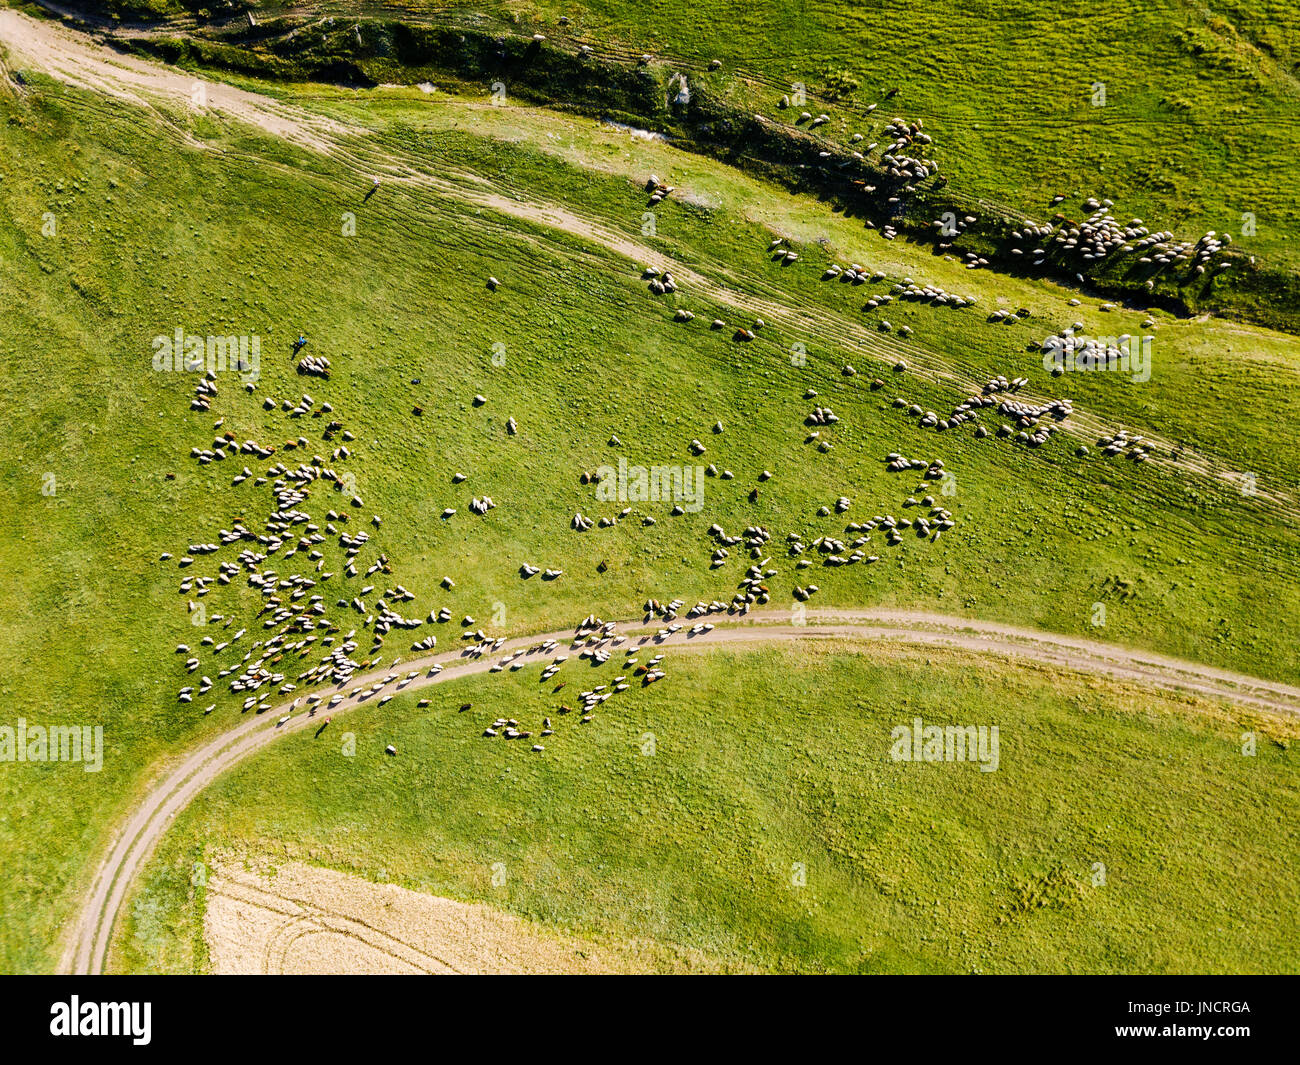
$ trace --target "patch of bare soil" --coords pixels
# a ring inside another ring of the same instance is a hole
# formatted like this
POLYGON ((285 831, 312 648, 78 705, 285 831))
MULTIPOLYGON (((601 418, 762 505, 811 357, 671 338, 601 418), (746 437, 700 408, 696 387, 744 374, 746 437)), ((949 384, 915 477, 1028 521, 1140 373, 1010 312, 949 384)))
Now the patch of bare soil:
POLYGON ((254 870, 232 861, 216 868, 208 881, 205 932, 213 972, 219 974, 462 974, 708 972, 724 968, 698 954, 647 941, 604 942, 558 933, 487 905, 460 902, 301 863, 254 870))

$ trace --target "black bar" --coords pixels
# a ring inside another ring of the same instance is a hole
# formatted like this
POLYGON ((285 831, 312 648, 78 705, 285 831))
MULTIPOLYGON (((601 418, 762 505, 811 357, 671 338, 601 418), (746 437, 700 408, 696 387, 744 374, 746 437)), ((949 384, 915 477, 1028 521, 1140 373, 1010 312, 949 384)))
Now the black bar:
POLYGON ((432 1054, 505 1051, 516 1045, 526 1051, 636 1048, 697 1057, 715 1045, 732 1057, 751 1044, 769 1056, 786 1048, 817 1056, 857 1048, 865 1059, 892 1047, 937 1050, 1088 1051, 1127 1047, 1229 1054, 1244 1048, 1293 1054, 1295 999, 1300 983, 1293 977, 1220 976, 1012 977, 688 978, 540 978, 547 986, 505 978, 433 980, 390 977, 59 977, 0 978, 0 1021, 8 1049, 87 1054, 111 1046, 114 1054, 201 1052, 205 1055, 324 1051, 334 1060, 354 1049, 373 1057, 421 1047, 432 1054), (74 995, 82 1025, 118 1019, 119 1035, 52 1034, 69 1017, 74 995), (134 1013, 101 1009, 102 1003, 135 1004, 134 1013))

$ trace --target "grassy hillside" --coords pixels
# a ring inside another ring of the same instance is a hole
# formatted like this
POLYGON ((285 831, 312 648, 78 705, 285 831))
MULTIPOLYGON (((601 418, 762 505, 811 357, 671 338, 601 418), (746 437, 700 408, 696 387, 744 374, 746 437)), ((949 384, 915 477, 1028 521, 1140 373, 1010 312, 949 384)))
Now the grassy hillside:
MULTIPOLYGON (((783 971, 888 972, 1283 972, 1295 969, 1300 948, 1290 916, 1299 901, 1293 871, 1300 849, 1293 730, 1266 726, 1255 757, 1240 754, 1241 718, 1205 705, 1030 669, 988 669, 985 660, 873 644, 869 652, 826 646, 743 652, 669 652, 665 681, 613 697, 588 725, 560 715, 541 755, 522 741, 480 738, 482 728, 503 715, 535 729, 562 699, 536 683, 536 669, 438 688, 432 708, 418 709, 413 696, 349 714, 316 738, 305 732, 264 752, 213 787, 181 818, 144 876, 115 963, 129 971, 202 971, 203 885, 194 886, 196 863, 264 856, 271 865, 298 859, 438 895, 485 901, 558 928, 693 948, 719 960, 783 971), (919 715, 926 723, 999 725, 1000 764, 993 773, 968 763, 914 764, 890 759, 890 729, 919 715), (344 729, 355 738, 355 756, 343 755, 344 729)), ((617 666, 565 665, 570 689, 610 682, 617 666)))
MULTIPOLYGON (((309 391, 355 434, 348 470, 366 504, 349 527, 373 532, 365 563, 386 552, 396 581, 416 592, 413 617, 447 606, 455 620, 435 631, 453 647, 464 614, 495 636, 558 628, 589 614, 632 617, 647 597, 729 600, 747 564, 740 552, 712 571, 710 527, 768 526, 776 560, 773 605, 788 603, 795 583, 818 582, 817 605, 905 605, 1082 633, 1281 679, 1294 680, 1300 457, 1277 443, 1278 426, 1296 423, 1300 350, 1292 336, 1156 314, 1153 377, 1140 385, 1109 374, 1049 377, 1027 344, 1080 318, 1090 331, 1140 331, 1143 313, 1068 306, 1070 290, 968 270, 728 167, 579 117, 409 89, 356 94, 325 87, 275 88, 282 98, 370 129, 341 135, 327 155, 307 151, 171 99, 143 109, 64 87, 32 70, 0 87, 0 286, 8 308, 0 335, 0 393, 10 446, 0 450, 0 667, 3 722, 104 724, 104 771, 55 764, 0 767, 0 970, 50 969, 58 935, 110 830, 163 758, 238 721, 242 700, 218 682, 209 697, 178 705, 177 690, 195 682, 174 649, 200 640, 179 585, 189 572, 212 576, 237 547, 179 569, 178 558, 241 518, 259 532, 274 504, 267 488, 230 482, 250 456, 201 466, 188 456, 223 431, 275 445, 289 464, 339 445, 322 437, 325 421, 263 408, 309 391), (893 450, 946 462, 956 493, 940 497, 958 522, 940 541, 872 542, 880 564, 796 571, 780 549, 787 534, 844 536, 845 523, 903 510, 920 479, 885 471, 893 450), (1033 397, 1073 397, 1080 429, 1034 451, 1002 438, 920 428, 893 398, 945 413, 995 373, 1029 376, 1033 397), (708 479, 701 511, 673 517, 668 503, 641 504, 617 527, 574 533, 571 516, 616 514, 579 475, 606 463, 693 465, 692 438, 735 480, 708 479), (210 414, 190 411, 196 375, 153 370, 153 338, 175 331, 261 337, 261 376, 252 395, 221 374, 210 414), (908 276, 979 299, 963 310, 894 302, 887 315, 916 334, 884 333, 862 304, 908 276), (1094 437, 1123 425, 1156 440, 1151 463, 1101 458, 1094 437), (648 255, 667 257, 683 281, 676 296, 653 297, 638 275, 648 255), (330 381, 296 375, 289 342, 300 333, 334 365, 330 381), (863 287, 818 281, 825 263, 864 261, 888 276, 863 287), (827 453, 806 441, 813 404, 835 409, 827 453), (648 173, 679 186, 646 227, 648 173), (802 257, 784 268, 764 254, 775 231, 802 257), (520 580, 524 562, 565 570, 558 581, 520 580), (988 323, 988 311, 1025 306, 1031 315, 1014 325, 988 323), (817 515, 843 493, 854 501, 845 515, 817 515), (498 505, 482 518, 467 505, 484 494, 498 505), (378 194, 363 200, 374 172, 386 175, 378 194), (1256 493, 1243 495, 1239 473, 1255 474, 1256 493), (748 344, 732 335, 766 319, 748 344)), ((253 629, 259 596, 239 579, 206 597, 207 613, 253 629)), ((351 598, 376 578, 343 578, 341 548, 321 545, 335 580, 326 599, 351 598)), ((316 516, 347 501, 320 487, 306 506, 316 516)), ((202 674, 232 663, 203 649, 202 674)), ((840 946, 812 956, 847 965, 840 946)), ((384 652, 389 660, 408 646, 394 634, 384 652)), ((361 617, 333 609, 345 631, 361 617)))
MULTIPOLYGON (((643 53, 750 109, 790 121, 802 108, 779 112, 777 101, 802 87, 813 113, 828 110, 834 121, 818 132, 841 144, 853 129, 876 141, 881 122, 897 113, 926 122, 944 172, 964 193, 1042 216, 1053 195, 1109 197, 1150 224, 1198 236, 1207 229, 1230 233, 1244 250, 1298 266, 1291 236, 1300 226, 1300 190, 1289 163, 1300 99, 1295 40, 1300 39, 1300 14, 1282 0, 1243 0, 1205 5, 1178 0, 1126 5, 1103 14, 1084 1, 913 5, 897 0, 859 8, 817 0, 758 5, 716 0, 692 7, 689 23, 666 17, 661 9, 624 0, 503 2, 469 8, 413 0, 391 3, 350 0, 298 3, 265 0, 254 6, 267 34, 286 24, 312 28, 294 36, 300 43, 323 31, 350 37, 355 20, 462 26, 507 35, 545 33, 549 45, 574 51, 585 43, 597 57, 628 61, 643 53)), ((177 30, 197 36, 243 34, 256 49, 265 36, 247 29, 242 14, 202 4, 184 4, 189 11, 208 10, 212 18, 178 23, 177 30)), ((396 53, 359 36, 351 60, 377 80, 403 80, 396 53)), ((122 10, 129 17, 152 17, 160 3, 122 10)))

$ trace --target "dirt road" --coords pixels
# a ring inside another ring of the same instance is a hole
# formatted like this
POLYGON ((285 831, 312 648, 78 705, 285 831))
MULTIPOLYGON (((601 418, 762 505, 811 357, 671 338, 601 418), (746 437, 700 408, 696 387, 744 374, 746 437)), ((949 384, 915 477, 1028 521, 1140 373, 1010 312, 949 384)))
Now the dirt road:
MULTIPOLYGON (((809 611, 807 625, 791 625, 788 611, 753 613, 746 616, 713 616, 714 631, 691 637, 686 627, 662 640, 641 621, 619 623, 617 630, 634 641, 679 649, 810 640, 898 641, 966 650, 1045 664, 1224 700, 1269 712, 1300 715, 1300 688, 1098 642, 938 614, 877 610, 809 611)), ((324 712, 311 717, 301 710, 282 726, 276 723, 289 709, 288 703, 248 720, 187 755, 162 775, 128 819, 99 866, 86 901, 70 933, 61 968, 76 973, 102 973, 117 916, 135 878, 174 817, 204 788, 221 774, 281 736, 320 726, 324 712)), ((368 687, 389 673, 419 670, 421 675, 400 690, 412 692, 447 679, 488 672, 504 655, 521 648, 527 651, 520 661, 542 663, 553 656, 540 653, 540 645, 551 638, 564 646, 572 640, 572 630, 512 639, 493 655, 470 660, 464 650, 427 656, 352 678, 346 688, 368 687), (435 664, 445 667, 431 678, 427 672, 435 664)), ((350 696, 327 711, 331 718, 363 705, 363 700, 350 696)))

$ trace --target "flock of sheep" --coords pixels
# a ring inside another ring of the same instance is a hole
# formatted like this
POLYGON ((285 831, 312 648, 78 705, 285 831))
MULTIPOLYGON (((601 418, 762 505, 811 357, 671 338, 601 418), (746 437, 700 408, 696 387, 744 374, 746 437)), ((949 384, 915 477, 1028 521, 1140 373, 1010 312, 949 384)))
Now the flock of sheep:
MULTIPOLYGON (((418 669, 345 690, 355 676, 379 666, 388 634, 449 623, 454 615, 448 606, 422 616, 407 616, 396 608, 417 598, 399 582, 383 590, 370 582, 351 595, 328 596, 324 590, 339 578, 363 580, 391 574, 389 558, 372 547, 370 530, 352 528, 352 517, 365 506, 334 465, 352 457, 345 442, 306 457, 311 442, 302 434, 271 446, 227 431, 213 439, 210 447, 192 447, 191 456, 202 467, 238 456, 254 462, 273 461, 259 473, 244 465, 232 476, 232 488, 248 482, 269 489, 270 503, 262 528, 256 531, 241 519, 216 532, 216 542, 192 544, 175 563, 185 572, 179 586, 193 620, 206 630, 195 648, 179 645, 187 674, 200 673, 202 651, 212 655, 216 677, 243 699, 243 711, 267 712, 275 699, 303 688, 336 688, 328 702, 319 691, 295 699, 289 711, 334 706, 349 696, 360 702, 380 694, 391 683, 398 691, 420 674, 418 669), (223 614, 206 615, 203 602, 215 587, 229 585, 241 576, 261 597, 261 610, 227 638, 237 619, 223 614), (220 560, 214 578, 191 571, 197 560, 225 547, 240 547, 234 560, 220 560), (346 503, 327 508, 319 520, 307 508, 316 489, 337 492, 346 503), (343 554, 338 568, 329 570, 323 547, 332 539, 343 554), (343 632, 345 612, 355 613, 360 621, 343 632), (294 451, 304 457, 291 467, 281 455, 294 451), (245 640, 260 621, 262 638, 245 640)), ((769 582, 779 574, 768 552, 769 531, 753 525, 732 536, 716 523, 707 531, 715 546, 709 567, 720 568, 737 548, 752 559, 729 601, 700 602, 686 612, 692 636, 711 630, 712 624, 698 619, 711 613, 742 613, 771 601, 769 582)), ((900 522, 886 514, 847 528, 857 536, 849 546, 828 535, 811 543, 827 567, 877 561, 862 550, 876 526, 886 529, 886 542, 896 546, 907 527, 935 539, 954 524, 949 512, 926 498, 930 516, 900 522)), ((636 647, 627 649, 623 674, 578 696, 579 707, 560 706, 560 715, 577 709, 579 722, 588 724, 604 701, 631 688, 630 674, 645 686, 664 678, 661 654, 639 664, 636 647)), ((603 664, 626 638, 615 633, 613 624, 591 616, 578 626, 572 645, 594 664, 603 664)), ((297 401, 265 399, 262 409, 312 423, 334 410, 305 393, 297 401)), ((658 631, 642 640, 663 640, 683 629, 678 617, 684 602, 648 600, 645 622, 659 621, 658 631)), ((465 657, 477 658, 499 649, 505 638, 487 636, 468 614, 461 621, 465 657)), ((510 718, 489 725, 483 735, 530 739, 533 733, 510 718)), ((177 695, 185 704, 210 692, 217 681, 201 672, 198 684, 185 685, 177 695)), ((322 442, 353 441, 356 436, 335 418, 322 427, 322 442)), ((521 668, 527 655, 551 651, 553 643, 508 655, 492 671, 521 668)), ((812 564, 800 535, 787 537, 788 553, 800 570, 812 564)), ((840 420, 830 408, 815 406, 806 424, 831 427, 840 420)), ((519 576, 557 579, 564 571, 523 564, 519 576)), ((410 643, 412 653, 435 650, 438 636, 430 633, 410 643)), ((568 656, 559 655, 541 672, 541 682, 550 681, 568 656)), ((804 602, 819 589, 813 584, 794 586, 793 597, 804 602)), ((475 499, 470 508, 483 515, 496 504, 487 496, 475 499)), ((845 514, 852 502, 844 495, 834 501, 833 513, 845 514)), ((920 464, 928 478, 939 475, 941 460, 920 464)), ((577 513, 571 523, 576 530, 591 528, 592 521, 577 513)), ((707 450, 700 440, 691 440, 687 449, 700 456, 707 450)), ((630 513, 630 507, 600 523, 607 528, 630 513)), ((214 375, 207 375, 203 394, 215 396, 214 375)), ((553 734, 549 717, 538 738, 553 734)), ((378 530, 383 519, 372 513, 369 524, 378 530)), ((823 506, 817 516, 831 516, 832 506, 823 506)), ((757 480, 770 481, 772 472, 763 470, 757 480)), ((447 576, 441 586, 450 591, 455 583, 447 576)), ((713 425, 714 436, 725 431, 720 421, 713 425)), ((476 407, 488 401, 476 395, 476 407)))
MULTIPOLYGON (((1024 224, 1011 233, 1010 256, 1041 268, 1053 257, 1063 266, 1076 270, 1078 280, 1084 281, 1083 271, 1130 256, 1143 271, 1145 288, 1152 291, 1159 274, 1185 267, 1194 276, 1223 272, 1231 264, 1213 257, 1231 244, 1231 235, 1209 231, 1196 241, 1178 241, 1170 231, 1153 231, 1138 217, 1121 224, 1110 214, 1115 204, 1109 199, 1087 198, 1080 207, 1090 213, 1079 223, 1059 212, 1046 224, 1024 224)), ((862 132, 851 133, 846 153, 830 142, 817 153, 823 165, 841 168, 870 166, 883 188, 860 178, 853 183, 864 195, 880 198, 895 220, 904 216, 907 200, 932 178, 934 189, 946 184, 937 161, 929 156, 934 142, 921 121, 894 117, 884 125, 882 133, 889 143, 866 142, 862 132), (879 149, 879 155, 869 160, 869 154, 879 149)), ((976 216, 950 213, 930 223, 939 235, 938 250, 947 252, 958 238, 977 222, 976 216)), ((793 123, 811 131, 831 125, 830 115, 802 111, 793 123)), ((967 269, 989 268, 991 260, 973 251, 962 252, 967 269)), ((898 236, 895 226, 883 223, 880 235, 891 240, 898 236)), ((777 103, 782 110, 792 106, 788 95, 777 103)), ((1062 203, 1066 197, 1058 195, 1051 202, 1052 208, 1062 203)), ((864 109, 868 116, 877 109, 874 102, 864 109)), ((788 262, 797 260, 797 253, 787 252, 788 262)), ((867 228, 877 228, 868 220, 867 228)))
MULTIPOLYGON (((389 632, 450 623, 454 615, 448 606, 416 618, 405 616, 396 606, 416 599, 400 582, 380 592, 374 583, 330 600, 323 590, 338 578, 363 580, 392 573, 387 554, 372 551, 369 530, 350 531, 351 515, 365 506, 360 496, 344 491, 349 483, 332 465, 352 456, 344 443, 325 456, 318 453, 292 467, 280 458, 257 474, 245 464, 230 482, 269 488, 271 503, 261 531, 253 531, 242 518, 215 533, 217 542, 192 543, 178 559, 167 551, 160 558, 186 572, 179 583, 192 623, 205 631, 194 646, 178 644, 186 675, 200 675, 178 691, 178 703, 189 704, 228 678, 229 691, 243 698, 243 712, 270 711, 274 700, 303 688, 336 688, 328 697, 317 690, 293 700, 289 712, 334 707, 347 698, 365 702, 392 684, 397 692, 421 674, 417 668, 402 675, 395 671, 376 681, 345 690, 356 674, 375 669, 384 659, 382 649, 389 632), (242 575, 261 598, 261 608, 248 623, 227 636, 237 619, 222 613, 207 614, 204 601, 214 588, 231 584, 242 575), (318 485, 341 493, 348 505, 328 508, 321 521, 305 509, 318 485), (219 561, 214 578, 191 571, 198 559, 240 545, 236 559, 219 561), (342 553, 341 567, 329 570, 322 546, 333 539, 342 553), (216 678, 201 672, 203 652, 211 657, 216 678), (345 611, 357 614, 360 622, 343 632, 345 611), (245 639, 260 621, 262 638, 245 639)), ((226 432, 214 438, 210 447, 193 447, 190 456, 202 467, 238 456, 264 462, 283 452, 307 452, 311 442, 302 434, 270 446, 226 432)), ((583 646, 582 656, 603 662, 624 637, 613 635, 613 625, 590 618, 576 629, 574 647, 583 646)), ((334 409, 304 393, 298 401, 263 401, 264 411, 280 410, 287 418, 319 420, 334 409)), ((487 636, 467 614, 461 621, 464 658, 475 659, 500 648, 505 638, 487 636)), ((623 676, 612 687, 600 686, 582 695, 584 723, 604 699, 631 687, 623 676)), ((201 380, 193 408, 207 410, 217 393, 213 372, 201 380)), ((523 657, 553 650, 554 641, 508 656, 491 669, 521 668, 523 657)), ((299 363, 299 373, 328 379, 329 360, 319 356, 299 363)), ((647 685, 664 677, 658 655, 634 673, 647 685)), ((321 433, 323 441, 356 439, 340 422, 330 419, 321 433)), ((410 644, 412 653, 436 649, 438 635, 430 633, 410 644)), ((525 579, 541 571, 544 580, 559 578, 563 571, 525 565, 520 570, 525 579)), ((488 495, 471 502, 471 510, 484 515, 496 505, 488 495)), ((565 659, 563 655, 542 672, 542 681, 550 680, 565 659)), ((506 725, 504 736, 530 736, 506 725)), ((435 677, 444 667, 434 663, 426 675, 435 677)), ((375 513, 369 523, 378 530, 383 520, 375 513)), ((455 582, 447 576, 441 586, 450 592, 455 582)), ((381 706, 393 698, 390 692, 377 701, 381 706)), ((624 666, 639 666, 631 656, 624 666)), ((507 431, 518 431, 512 418, 507 431)), ((466 479, 457 472, 453 484, 466 479)), ((487 399, 475 396, 476 407, 487 399)), ((222 430, 224 417, 213 428, 222 430)))
MULTIPOLYGON (((336 688, 329 698, 316 691, 294 700, 291 709, 336 705, 348 696, 361 700, 405 687, 421 674, 417 669, 344 690, 359 675, 382 663, 385 640, 393 632, 411 633, 410 653, 434 651, 438 636, 426 628, 450 624, 453 614, 449 606, 408 617, 400 608, 417 597, 398 582, 386 588, 370 583, 352 593, 327 594, 343 580, 385 581, 392 571, 388 558, 352 520, 366 505, 335 466, 350 459, 354 434, 335 418, 325 419, 318 453, 301 433, 276 446, 222 432, 190 455, 201 467, 239 457, 244 464, 271 462, 259 472, 243 464, 230 483, 269 488, 269 510, 259 530, 241 520, 215 532, 215 542, 193 544, 177 562, 191 617, 205 630, 195 649, 180 643, 186 673, 200 677, 177 694, 182 704, 208 694, 216 684, 198 655, 212 655, 211 671, 258 714, 299 688, 336 688), (261 599, 261 609, 243 624, 224 614, 206 615, 203 600, 215 589, 242 577, 261 599), (207 577, 191 570, 199 559, 228 547, 238 552, 207 577), (312 494, 338 492, 341 502, 314 518, 312 494), (332 540, 342 553, 342 563, 328 571, 325 547, 332 540)), ((887 512, 806 541, 800 532, 788 533, 784 550, 796 570, 875 564, 871 536, 881 532, 885 546, 898 547, 908 532, 933 543, 957 524, 952 512, 924 490, 947 475, 940 459, 910 459, 895 451, 884 459, 888 471, 917 473, 921 481, 901 507, 921 512, 900 519, 887 512)), ((1088 201, 1092 214, 1079 225, 1025 226, 1012 236, 1029 247, 1016 251, 1041 261, 1051 245, 1090 261, 1132 251, 1153 268, 1189 263, 1203 271, 1227 241, 1208 234, 1195 243, 1175 242, 1167 232, 1151 233, 1138 218, 1121 227, 1110 215, 1111 202, 1088 201)), ((992 407, 1003 420, 996 433, 1030 447, 1043 446, 1073 412, 1068 399, 1031 404, 1014 397, 1028 379, 998 376, 943 417, 899 396, 892 402, 919 426, 941 432, 973 422, 976 439, 990 434, 978 417, 992 407)), ((757 524, 730 535, 716 522, 708 528, 710 570, 725 568, 735 551, 748 559, 730 600, 700 601, 684 614, 692 636, 711 630, 707 614, 741 614, 771 601, 779 569, 772 564, 769 529, 757 524)), ((661 653, 641 662, 633 645, 610 683, 595 685, 555 711, 588 723, 609 698, 664 678, 661 653)), ((931 142, 918 123, 895 119, 884 128, 892 141, 881 157, 888 175, 906 186, 938 172, 922 150, 931 142)), ((961 310, 978 301, 905 277, 867 300, 864 311, 880 311, 895 299, 961 310)), ((593 615, 577 626, 571 647, 594 665, 605 664, 628 638, 593 615)), ((305 393, 297 401, 265 399, 262 407, 300 423, 318 423, 334 410, 305 393)), ((663 640, 681 630, 682 599, 646 602, 645 624, 659 623, 658 632, 639 641, 663 640)), ((839 415, 819 403, 805 417, 806 442, 828 453, 839 415)), ((500 650, 505 638, 488 636, 468 614, 461 619, 462 655, 475 659, 500 650)), ((821 280, 856 286, 887 281, 886 273, 852 263, 827 266, 821 280)), ((1144 460, 1150 448, 1140 438, 1121 433, 1101 440, 1102 453, 1144 460)), ((1108 350, 1079 335, 1080 323, 1042 342, 1107 358, 1108 350)), ((512 718, 498 718, 485 728, 483 736, 531 740, 535 732, 512 718)), ((537 655, 550 655, 557 646, 551 641, 503 657, 492 670, 518 670, 537 655)), ((641 275, 653 295, 671 295, 679 288, 671 272, 648 268, 641 275)), ((574 531, 613 527, 633 511, 627 506, 616 515, 594 520, 577 511, 568 522, 574 531)), ((196 387, 191 409, 207 413, 217 395, 215 374, 207 373, 196 387)), ((298 374, 329 381, 332 367, 325 356, 304 356, 295 364, 298 374)), ((520 579, 559 580, 564 570, 527 563, 518 567, 520 579)), ((820 520, 848 514, 854 501, 842 494, 815 511, 820 520)), ((791 267, 800 257, 778 237, 766 249, 773 261, 791 267)), ((540 683, 551 682, 569 656, 559 653, 541 670, 540 683)), ((657 204, 675 190, 652 175, 646 189, 657 204)), ((793 583, 792 598, 803 603, 820 590, 816 583, 793 583)), ((497 504, 485 494, 469 503, 470 512, 485 517, 497 504)), ((554 729, 548 715, 530 749, 540 753, 554 729)), ((759 319, 734 331, 737 341, 751 341, 764 324, 759 319)), ((1015 322, 1029 312, 994 311, 989 322, 1015 322)), ((913 330, 881 318, 877 328, 905 336, 913 330)), ((729 481, 735 475, 710 463, 705 473, 729 481)), ((697 458, 709 449, 694 438, 685 447, 697 458)), ((688 324, 696 315, 679 307, 674 320, 688 324)), ((957 234, 977 220, 967 215, 953 224, 957 234)), ((519 424, 510 417, 506 433, 517 436, 519 424)), ((380 530, 382 517, 372 513, 368 525, 380 530)), ((755 477, 762 484, 774 476, 765 469, 755 477)), ((496 293, 502 284, 493 276, 486 287, 496 293)), ((472 397, 476 409, 489 401, 482 394, 472 397)), ((447 506, 440 517, 450 521, 457 509, 447 506)), ((826 119, 803 116, 815 128, 826 119)), ((968 267, 988 265, 976 257, 968 267)), ((583 473, 584 484, 600 477, 583 473)))

